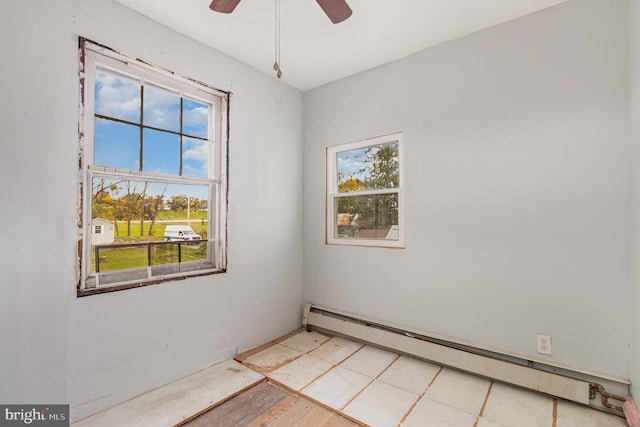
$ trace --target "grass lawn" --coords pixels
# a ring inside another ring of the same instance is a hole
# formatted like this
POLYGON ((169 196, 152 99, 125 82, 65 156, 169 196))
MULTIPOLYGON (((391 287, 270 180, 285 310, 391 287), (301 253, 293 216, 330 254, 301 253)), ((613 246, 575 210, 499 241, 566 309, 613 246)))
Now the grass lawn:
MULTIPOLYGON (((156 222, 153 227, 152 236, 148 235, 151 222, 146 220, 143 225, 143 236, 140 236, 140 221, 134 221, 130 222, 130 235, 127 237, 127 221, 118 221, 115 236, 115 243, 138 243, 160 241, 164 240, 164 233, 166 225, 186 225, 186 212, 163 211, 158 214, 158 220, 172 222, 156 222)), ((109 271, 141 267, 146 267, 148 263, 147 244, 135 247, 126 246, 119 248, 105 248, 99 249, 100 263, 100 271, 109 271)), ((203 238, 202 242, 196 245, 181 245, 181 262, 207 259, 207 212, 195 212, 190 215, 191 220, 190 227, 203 238)), ((178 262, 178 244, 173 244, 151 245, 151 265, 160 265, 178 262)), ((93 249, 91 257, 93 271, 95 272, 95 252, 93 249)))
MULTIPOLYGON (((127 225, 126 221, 118 221, 117 226, 117 233, 115 233, 115 238, 118 243, 119 239, 125 242, 132 242, 147 241, 162 240, 164 235, 164 231, 167 225, 188 225, 183 221, 155 223, 153 227, 153 231, 152 236, 149 236, 149 228, 151 224, 148 220, 144 222, 143 236, 140 236, 140 221, 131 222, 130 229, 130 236, 127 236, 127 225)), ((207 237, 207 225, 206 221, 200 220, 195 221, 191 219, 191 228, 204 239, 207 237)))
MULTIPOLYGON (((99 251, 100 261, 100 271, 110 271, 130 268, 145 267, 148 265, 148 261, 147 244, 135 247, 125 246, 121 248, 104 248, 99 251)), ((164 264, 177 263, 179 259, 178 254, 178 244, 172 244, 152 245, 150 249, 151 251, 151 261, 152 265, 160 265, 164 264)), ((207 242, 202 240, 199 244, 181 245, 181 261, 186 262, 199 260, 203 260, 207 258, 207 242)), ((92 254, 92 271, 95 271, 95 250, 92 254)))

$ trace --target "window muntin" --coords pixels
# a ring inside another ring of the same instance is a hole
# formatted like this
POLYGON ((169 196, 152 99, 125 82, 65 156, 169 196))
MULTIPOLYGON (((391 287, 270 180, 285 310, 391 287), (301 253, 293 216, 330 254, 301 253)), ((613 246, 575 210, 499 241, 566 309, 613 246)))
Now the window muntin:
POLYGON ((225 127, 227 94, 148 65, 82 39, 82 59, 81 80, 83 84, 82 127, 81 137, 83 230, 90 230, 91 219, 99 217, 114 222, 113 242, 91 244, 91 233, 82 232, 79 294, 137 286, 185 276, 220 272, 226 269, 226 142, 225 127), (174 224, 189 225, 201 238, 197 241, 164 241, 163 228, 174 224))
POLYGON ((327 189, 327 243, 334 244, 392 247, 404 247, 404 237, 402 207, 401 153, 402 133, 389 135, 327 148, 327 189))

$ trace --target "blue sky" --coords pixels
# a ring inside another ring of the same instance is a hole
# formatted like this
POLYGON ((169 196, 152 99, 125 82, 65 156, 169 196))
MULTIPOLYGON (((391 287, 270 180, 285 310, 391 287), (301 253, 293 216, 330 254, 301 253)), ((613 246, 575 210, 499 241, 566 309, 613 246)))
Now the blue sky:
POLYGON ((360 149, 338 152, 337 155, 337 173, 343 177, 343 181, 345 181, 351 177, 362 180, 367 178, 371 175, 368 171, 372 164, 366 161, 365 152, 366 148, 360 148, 360 149), (366 172, 360 172, 363 168, 366 172))
MULTIPOLYGON (((94 164, 101 166, 138 170, 140 166, 140 127, 96 118, 94 122, 94 164)), ((139 124, 141 102, 140 83, 110 72, 100 70, 96 72, 95 95, 95 112, 99 114, 139 124)), ((172 174, 178 174, 180 165, 180 137, 174 134, 145 128, 143 132, 143 140, 142 167, 144 171, 172 174)), ((180 131, 180 95, 149 85, 144 86, 143 124, 165 130, 180 131)), ((195 138, 183 137, 182 154, 182 172, 183 176, 207 177, 208 160, 207 142, 195 138)), ((208 130, 209 106, 197 101, 184 98, 182 107, 183 133, 196 137, 207 137, 208 130)))

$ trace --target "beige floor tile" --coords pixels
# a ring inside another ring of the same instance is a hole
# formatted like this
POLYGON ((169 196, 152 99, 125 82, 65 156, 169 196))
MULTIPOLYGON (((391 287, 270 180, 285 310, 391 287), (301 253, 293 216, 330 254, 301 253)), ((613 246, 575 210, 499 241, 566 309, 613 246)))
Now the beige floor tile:
POLYGON ((402 419, 419 397, 419 395, 399 388, 383 382, 376 380, 369 385, 350 403, 345 408, 343 412, 350 416, 367 424, 372 427, 379 427, 396 426, 402 419))
POLYGON ((441 370, 440 366, 403 355, 398 358, 378 379, 384 382, 414 393, 421 395, 427 388, 435 376, 441 370))
POLYGON ((444 368, 438 375, 425 394, 426 397, 475 415, 479 415, 481 409, 485 401, 490 381, 479 377, 451 369, 444 368))
POLYGON ((483 414, 483 418, 493 421, 498 424, 511 427, 551 427, 553 415, 553 399, 543 395, 500 383, 494 383, 491 389, 483 414))
POLYGON ((281 345, 277 344, 269 348, 253 355, 247 358, 243 363, 262 372, 269 372, 278 368, 289 362, 290 362, 303 355, 303 353, 281 345))
POLYGON ((309 355, 326 361, 335 365, 341 362, 363 346, 363 344, 359 343, 339 337, 333 337, 317 348, 309 353, 309 355))
POLYGON ((229 360, 215 365, 211 367, 142 395, 73 424, 74 427, 141 427, 172 426, 197 413, 262 380, 263 376, 233 360, 229 360))
POLYGON ((628 425, 624 418, 618 416, 605 413, 591 408, 568 402, 559 400, 557 411, 557 427, 627 427, 628 425))
POLYGON ((305 395, 334 409, 341 409, 355 396, 371 382, 371 378, 356 372, 337 366, 300 391, 305 395))
POLYGON ((436 401, 423 397, 415 406, 401 425, 403 427, 474 427, 477 417, 468 413, 436 401))
POLYGON ((315 331, 309 332, 303 331, 279 343, 279 344, 303 353, 307 353, 315 349, 331 338, 315 331))
POLYGON ((330 370, 334 366, 330 363, 307 355, 304 355, 297 359, 268 374, 267 376, 295 390, 299 390, 311 382, 318 377, 330 370))
POLYGON ((479 418, 476 427, 504 427, 492 421, 488 420, 484 418, 479 418))
POLYGON ((387 368, 398 356, 398 354, 372 346, 366 345, 346 360, 340 364, 340 366, 373 378, 375 378, 387 368))

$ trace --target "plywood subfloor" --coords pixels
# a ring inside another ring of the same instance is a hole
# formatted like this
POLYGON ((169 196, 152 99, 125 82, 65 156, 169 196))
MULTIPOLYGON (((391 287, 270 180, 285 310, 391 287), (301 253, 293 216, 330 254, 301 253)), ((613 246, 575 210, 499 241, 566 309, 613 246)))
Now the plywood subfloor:
POLYGON ((233 360, 229 360, 217 364, 184 378, 144 394, 99 413, 74 423, 72 427, 168 427, 176 425, 216 405, 264 380, 264 376, 248 368, 233 360))
POLYGON ((265 381, 232 398, 188 422, 182 425, 186 427, 256 427, 260 426, 277 427, 348 427, 361 425, 304 398, 284 389, 269 381, 265 381))

